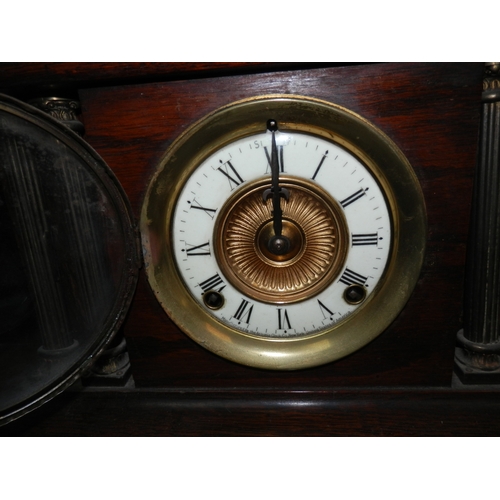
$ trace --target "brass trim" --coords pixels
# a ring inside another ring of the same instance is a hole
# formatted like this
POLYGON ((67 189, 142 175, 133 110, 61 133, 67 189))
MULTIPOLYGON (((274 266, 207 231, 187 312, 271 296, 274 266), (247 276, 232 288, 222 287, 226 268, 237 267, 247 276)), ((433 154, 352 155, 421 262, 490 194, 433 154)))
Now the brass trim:
POLYGON ((213 112, 185 131, 166 152, 148 188, 141 214, 141 227, 145 265, 149 282, 162 307, 185 333, 207 349, 221 356, 242 364, 266 369, 289 370, 316 366, 339 359, 363 347, 386 329, 398 315, 408 300, 417 282, 423 261, 427 230, 424 198, 416 176, 404 154, 383 132, 362 117, 338 105, 307 97, 287 95, 272 95, 251 98, 231 104, 213 112), (376 288, 358 309, 342 322, 313 336, 290 339, 259 338, 244 334, 219 321, 200 306, 186 288, 176 267, 172 253, 171 223, 178 197, 185 182, 200 163, 219 148, 239 138, 260 132, 269 115, 279 121, 281 130, 299 131, 321 136, 346 148, 369 168, 384 192, 392 215, 392 247, 385 274, 376 288))

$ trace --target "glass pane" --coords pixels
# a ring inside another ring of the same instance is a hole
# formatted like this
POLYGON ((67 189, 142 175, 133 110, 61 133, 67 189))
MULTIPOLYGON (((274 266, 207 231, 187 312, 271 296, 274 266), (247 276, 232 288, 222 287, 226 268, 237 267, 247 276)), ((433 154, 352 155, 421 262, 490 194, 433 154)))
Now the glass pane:
POLYGON ((45 125, 0 107, 0 255, 3 268, 0 280, 0 418, 24 407, 54 391, 72 379, 115 330, 125 298, 129 294, 133 244, 128 210, 118 185, 103 162, 83 143, 59 128, 45 125))

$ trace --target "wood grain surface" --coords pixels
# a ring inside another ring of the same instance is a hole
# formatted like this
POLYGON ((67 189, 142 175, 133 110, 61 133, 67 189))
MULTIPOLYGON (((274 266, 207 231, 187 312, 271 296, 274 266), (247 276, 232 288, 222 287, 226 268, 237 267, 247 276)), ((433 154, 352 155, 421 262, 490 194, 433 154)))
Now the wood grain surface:
POLYGON ((358 390, 273 391, 166 391, 158 390, 66 392, 37 411, 10 425, 0 428, 0 436, 244 436, 498 436, 500 432, 500 392, 438 389, 407 389, 358 390))
POLYGON ((127 62, 118 63, 106 62, 39 62, 35 63, 0 63, 0 92, 23 99, 47 96, 56 94, 60 97, 77 97, 78 89, 114 85, 133 84, 158 81, 165 81, 214 76, 268 72, 280 69, 288 69, 310 67, 338 66, 340 64, 259 62, 127 62))

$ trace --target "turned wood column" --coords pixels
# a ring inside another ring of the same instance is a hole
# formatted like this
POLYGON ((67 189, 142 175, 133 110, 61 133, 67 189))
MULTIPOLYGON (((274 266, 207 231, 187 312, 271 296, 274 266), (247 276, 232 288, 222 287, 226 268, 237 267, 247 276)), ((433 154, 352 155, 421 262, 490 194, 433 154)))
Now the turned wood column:
POLYGON ((482 112, 478 161, 476 169, 466 267, 466 276, 464 300, 464 328, 457 333, 458 344, 455 357, 455 371, 463 384, 500 384, 500 63, 486 63, 482 97, 482 112))

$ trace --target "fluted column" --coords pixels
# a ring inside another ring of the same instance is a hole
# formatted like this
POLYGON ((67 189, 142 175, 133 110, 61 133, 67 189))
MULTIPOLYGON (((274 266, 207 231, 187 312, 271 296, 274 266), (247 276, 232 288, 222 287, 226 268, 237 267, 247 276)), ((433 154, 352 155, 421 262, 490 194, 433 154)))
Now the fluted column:
POLYGON ((479 153, 475 178, 467 256, 464 304, 464 328, 457 333, 458 344, 455 357, 455 371, 463 384, 500 384, 500 63, 487 63, 483 87, 479 153))
POLYGON ((17 139, 5 137, 0 141, 0 145, 3 149, 3 160, 0 170, 0 178, 3 184, 5 201, 7 204, 23 257, 24 265, 31 284, 31 288, 35 301, 42 342, 42 349, 47 352, 67 349, 74 344, 64 303, 64 293, 58 269, 54 267, 49 236, 50 228, 43 199, 36 159, 32 151, 23 147, 17 139))

